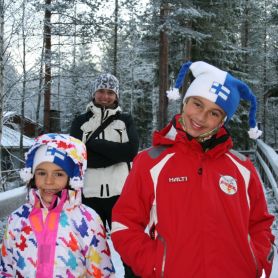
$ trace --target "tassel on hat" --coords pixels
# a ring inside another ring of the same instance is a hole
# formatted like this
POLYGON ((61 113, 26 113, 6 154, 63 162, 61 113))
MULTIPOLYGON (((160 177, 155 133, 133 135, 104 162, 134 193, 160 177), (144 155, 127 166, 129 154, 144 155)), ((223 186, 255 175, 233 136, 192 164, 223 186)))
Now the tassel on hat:
POLYGON ((195 78, 192 82, 187 90, 183 100, 184 103, 187 98, 194 96, 198 96, 203 97, 215 103, 223 109, 227 116, 225 123, 227 123, 235 113, 241 99, 246 100, 250 102, 249 121, 250 130, 248 132, 250 139, 256 139, 263 133, 258 128, 256 122, 256 98, 249 87, 245 83, 234 77, 230 74, 207 63, 202 61, 197 62, 188 62, 183 65, 180 70, 175 84, 175 88, 166 92, 169 99, 178 99, 179 93, 179 89, 183 86, 184 79, 188 72, 190 70, 195 78))

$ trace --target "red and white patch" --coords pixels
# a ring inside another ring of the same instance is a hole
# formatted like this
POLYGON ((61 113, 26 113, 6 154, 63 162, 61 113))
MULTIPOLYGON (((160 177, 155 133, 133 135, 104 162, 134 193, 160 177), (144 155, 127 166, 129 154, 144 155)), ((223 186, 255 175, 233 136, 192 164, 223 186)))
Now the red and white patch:
POLYGON ((221 176, 221 177, 219 181, 219 185, 222 191, 229 195, 233 195, 237 192, 237 188, 238 189, 236 180, 232 177, 230 176, 221 176))

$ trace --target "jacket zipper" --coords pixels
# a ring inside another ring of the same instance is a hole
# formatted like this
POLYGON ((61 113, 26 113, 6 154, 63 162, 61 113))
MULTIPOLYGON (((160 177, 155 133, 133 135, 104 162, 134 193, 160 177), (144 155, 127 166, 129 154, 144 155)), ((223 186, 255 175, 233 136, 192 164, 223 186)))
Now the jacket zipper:
POLYGON ((161 278, 165 277, 164 276, 165 266, 166 260, 167 248, 166 243, 163 237, 159 235, 158 236, 158 241, 159 239, 162 243, 164 247, 162 260, 161 273, 161 278))
POLYGON ((254 261, 256 268, 256 278, 259 278, 259 273, 257 272, 259 272, 257 259, 255 255, 254 251, 251 245, 250 239, 250 235, 248 235, 248 241, 252 256, 253 256, 254 261))

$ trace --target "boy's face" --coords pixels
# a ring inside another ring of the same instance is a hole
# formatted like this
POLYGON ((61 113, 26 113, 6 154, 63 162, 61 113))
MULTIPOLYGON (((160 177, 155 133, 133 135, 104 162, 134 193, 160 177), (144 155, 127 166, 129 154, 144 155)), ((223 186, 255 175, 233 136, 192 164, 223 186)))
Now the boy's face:
POLYGON ((51 203, 54 196, 56 194, 62 190, 67 186, 68 182, 68 176, 64 170, 57 165, 51 162, 42 162, 36 167, 34 176, 35 178, 35 184, 38 189, 39 189, 40 193, 40 195, 46 207, 48 207, 51 203))
POLYGON ((225 112, 216 104, 202 97, 197 96, 195 97, 191 97, 184 103, 182 116, 184 124, 186 128, 186 132, 193 137, 198 137, 203 134, 211 131, 218 127, 222 126, 225 116, 225 112))

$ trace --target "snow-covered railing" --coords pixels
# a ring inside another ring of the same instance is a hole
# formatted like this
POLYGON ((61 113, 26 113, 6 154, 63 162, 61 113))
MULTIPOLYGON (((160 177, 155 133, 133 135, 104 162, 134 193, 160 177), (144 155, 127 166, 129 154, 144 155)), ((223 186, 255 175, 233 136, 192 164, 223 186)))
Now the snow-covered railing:
POLYGON ((5 191, 11 188, 19 187, 22 182, 19 177, 19 169, 11 169, 9 170, 3 170, 1 171, 0 182, 0 192, 5 191), (10 186, 10 184, 14 184, 14 186, 10 186))
POLYGON ((26 186, 22 186, 20 187, 3 192, 0 193, 0 218, 6 217, 7 216, 16 209, 23 204, 26 200, 26 186))
POLYGON ((274 149, 273 149, 262 141, 263 140, 258 139, 257 142, 256 158, 258 163, 257 167, 259 171, 265 187, 270 187, 273 191, 273 193, 278 203, 278 183, 277 185, 278 179, 278 155, 274 149))

